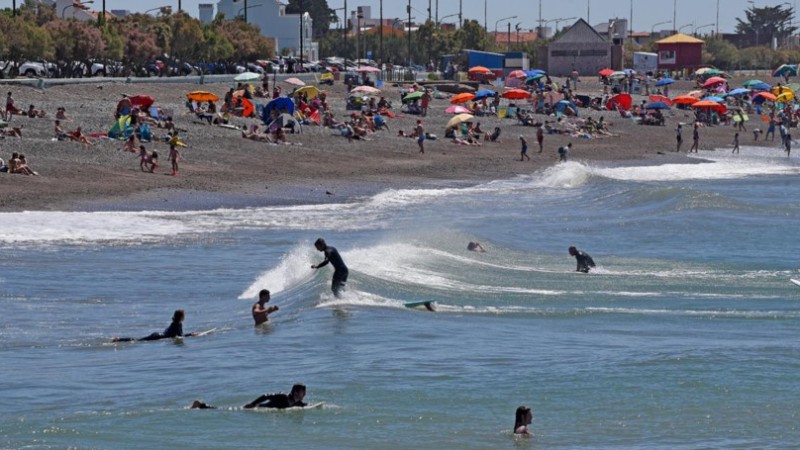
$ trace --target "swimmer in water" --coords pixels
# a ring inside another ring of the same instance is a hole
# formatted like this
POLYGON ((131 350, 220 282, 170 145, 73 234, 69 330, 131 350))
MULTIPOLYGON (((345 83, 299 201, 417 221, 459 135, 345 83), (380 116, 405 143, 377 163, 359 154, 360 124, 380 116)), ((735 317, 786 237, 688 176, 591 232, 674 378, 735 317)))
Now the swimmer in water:
POLYGON ((532 412, 530 408, 526 406, 521 406, 517 408, 515 416, 514 434, 519 435, 525 436, 529 436, 531 433, 528 427, 532 422, 532 412))
POLYGON ((576 271, 586 273, 590 272, 590 268, 594 268, 595 264, 593 260, 590 255, 582 251, 578 250, 575 246, 571 246, 568 250, 570 255, 575 257, 577 262, 577 266, 576 271))
POLYGON ((468 251, 481 252, 486 252, 486 250, 479 242, 475 241, 470 241, 468 244, 467 249, 468 251))
POLYGON ((183 332, 182 323, 185 317, 184 310, 180 309, 174 312, 172 319, 172 323, 166 328, 164 332, 155 332, 145 337, 139 339, 126 337, 122 338, 116 337, 112 339, 112 342, 150 341, 171 338, 186 336, 196 336, 195 332, 184 335, 183 332))
POLYGON ((259 292, 259 300, 252 307, 252 315, 255 321, 255 325, 260 325, 269 321, 268 316, 280 308, 276 306, 265 307, 265 305, 270 299, 270 291, 264 289, 259 292))

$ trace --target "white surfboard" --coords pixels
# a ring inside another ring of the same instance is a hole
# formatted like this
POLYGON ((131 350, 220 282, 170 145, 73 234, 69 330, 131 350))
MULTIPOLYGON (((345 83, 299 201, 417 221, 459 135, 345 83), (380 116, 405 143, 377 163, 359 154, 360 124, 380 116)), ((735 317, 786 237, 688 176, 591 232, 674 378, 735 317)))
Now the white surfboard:
POLYGON ((790 279, 790 283, 791 282, 796 285, 799 286, 800 286, 800 280, 794 279, 790 279))

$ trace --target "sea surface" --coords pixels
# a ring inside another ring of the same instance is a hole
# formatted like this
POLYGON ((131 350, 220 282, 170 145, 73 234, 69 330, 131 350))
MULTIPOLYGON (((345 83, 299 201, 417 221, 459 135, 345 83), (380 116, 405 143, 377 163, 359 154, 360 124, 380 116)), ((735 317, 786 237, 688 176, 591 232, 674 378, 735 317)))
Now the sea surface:
POLYGON ((744 147, 738 156, 723 150, 700 152, 701 164, 613 167, 570 162, 517 178, 470 186, 458 185, 388 191, 344 203, 189 211, 0 213, 0 448, 126 448, 471 449, 599 449, 797 448, 800 439, 800 289, 788 280, 800 277, 800 161, 775 149, 744 147), (325 405, 309 410, 253 411, 239 408, 263 392, 288 391, 295 382, 308 385, 307 401, 325 405), (309 269, 322 258, 312 244, 320 236, 339 249, 351 270, 347 293, 339 300, 330 295, 331 268, 309 269), (111 344, 112 336, 140 337, 165 328, 178 307, 186 311, 185 331, 216 330, 202 338, 111 344), (279 310, 267 326, 253 327, 250 310, 259 289, 269 289, 279 310), (513 436, 514 410, 522 404, 534 409, 533 437, 513 436), (591 274, 576 273, 570 244, 590 253, 599 266, 591 274), (436 301, 436 313, 403 307, 414 301, 436 301), (217 410, 187 410, 194 398, 222 407, 217 410), (467 252, 470 240, 481 241, 488 253, 467 252))

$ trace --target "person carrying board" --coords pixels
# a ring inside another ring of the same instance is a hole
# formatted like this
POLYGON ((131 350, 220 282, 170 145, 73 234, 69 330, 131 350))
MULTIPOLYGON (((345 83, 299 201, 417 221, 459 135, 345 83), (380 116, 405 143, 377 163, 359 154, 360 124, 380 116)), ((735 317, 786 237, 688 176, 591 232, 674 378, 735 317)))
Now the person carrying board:
POLYGON ((315 248, 319 251, 324 253, 325 258, 321 263, 311 266, 312 269, 318 269, 323 267, 330 263, 334 268, 334 273, 332 279, 331 289, 333 293, 337 298, 341 296, 341 291, 344 289, 349 273, 348 269, 336 248, 331 246, 327 245, 324 239, 320 238, 315 241, 315 248))

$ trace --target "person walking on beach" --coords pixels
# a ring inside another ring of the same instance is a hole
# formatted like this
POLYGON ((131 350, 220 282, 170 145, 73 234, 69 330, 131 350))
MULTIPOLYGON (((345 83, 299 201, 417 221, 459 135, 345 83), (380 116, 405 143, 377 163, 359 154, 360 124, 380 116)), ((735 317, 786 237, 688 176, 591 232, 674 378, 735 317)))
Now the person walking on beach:
POLYGON ((774 118, 770 118, 768 129, 764 137, 765 142, 767 138, 771 136, 770 140, 774 142, 775 127, 775 123, 774 118))
POLYGON ((699 126, 696 122, 694 125, 693 132, 693 142, 692 146, 689 151, 690 153, 694 150, 695 154, 699 152, 699 126))
POLYGON ((676 129, 675 128, 676 136, 676 152, 680 152, 682 144, 683 139, 682 138, 682 124, 679 123, 676 129))
POLYGON ((539 153, 543 153, 543 148, 544 132, 543 125, 540 125, 537 129, 537 135, 536 133, 537 140, 538 146, 539 144, 539 153))
POLYGON ((414 136, 416 137, 418 145, 420 149, 419 152, 424 154, 424 146, 425 136, 424 127, 421 120, 417 119, 415 128, 414 132, 414 136))
POLYGON ((745 121, 744 114, 741 108, 737 110, 737 119, 738 119, 737 123, 737 127, 738 131, 742 131, 747 132, 746 128, 744 124, 745 121))
POLYGON ((530 158, 527 153, 528 149, 528 147, 526 139, 521 135, 519 136, 521 147, 521 156, 520 161, 524 161, 525 159, 530 160, 530 158))
POLYGON ((568 250, 570 255, 576 258, 577 265, 576 272, 588 273, 590 269, 595 267, 595 263, 589 254, 579 250, 574 246, 570 246, 568 250))
POLYGON ((177 149, 176 144, 170 144, 170 151, 168 157, 168 161, 172 161, 172 171, 171 176, 177 176, 179 168, 178 165, 178 161, 180 160, 181 154, 177 149))
POLYGON ((792 141, 792 137, 790 131, 787 129, 786 135, 784 141, 785 150, 788 158, 790 156, 792 141))
POLYGON ((252 315, 256 326, 260 325, 269 321, 268 315, 279 310, 279 306, 272 306, 266 307, 265 304, 271 299, 269 290, 263 289, 259 292, 259 299, 252 307, 252 315))
POLYGON ((327 245, 324 239, 318 238, 315 242, 315 248, 319 251, 324 253, 325 258, 321 263, 311 266, 312 269, 318 269, 325 266, 329 263, 334 267, 334 273, 332 279, 331 289, 334 295, 338 298, 345 286, 349 273, 348 269, 336 248, 331 246, 327 245))
POLYGON ((735 153, 739 154, 739 134, 737 131, 734 136, 732 154, 735 153))
POLYGON ((569 151, 570 151, 572 147, 572 143, 568 143, 568 145, 567 146, 563 146, 558 149, 559 159, 560 162, 567 162, 568 158, 569 151))

